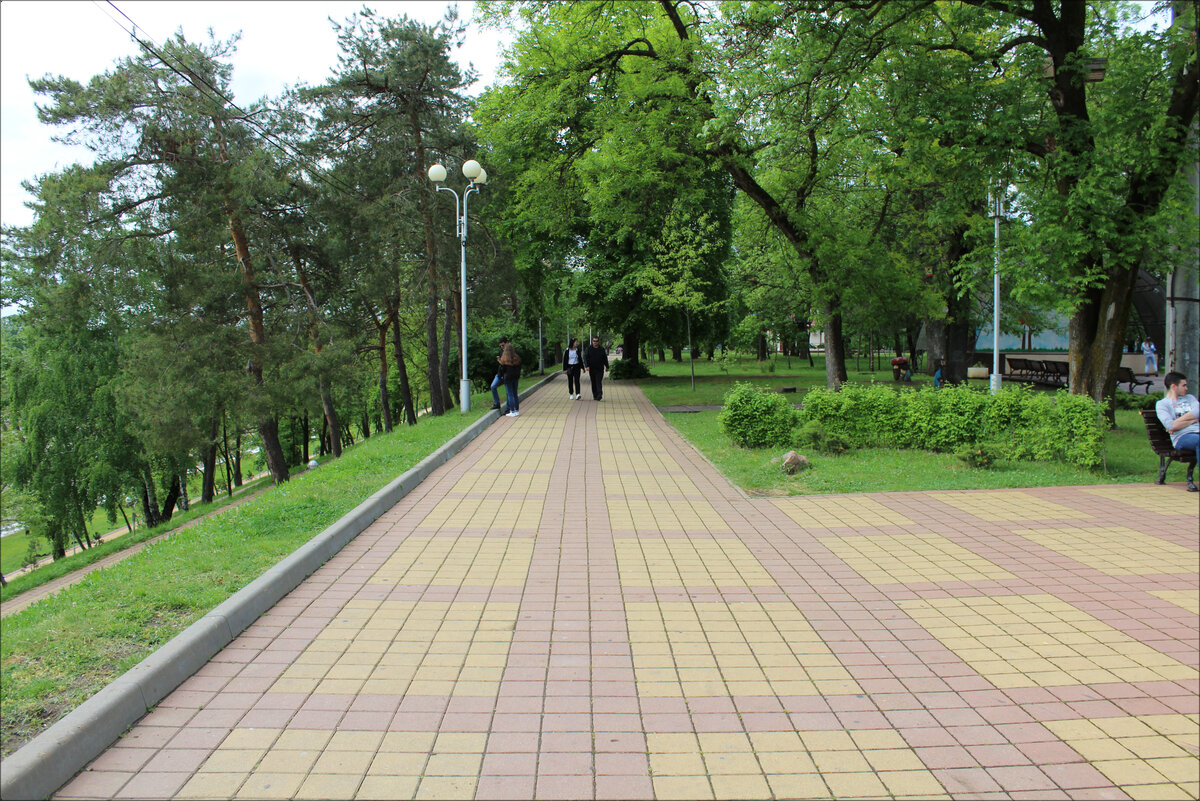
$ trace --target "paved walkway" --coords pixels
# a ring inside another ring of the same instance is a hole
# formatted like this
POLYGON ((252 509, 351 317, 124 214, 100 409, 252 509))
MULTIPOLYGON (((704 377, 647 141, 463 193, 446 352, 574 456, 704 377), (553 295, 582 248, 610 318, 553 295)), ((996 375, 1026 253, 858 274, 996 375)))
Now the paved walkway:
POLYGON ((60 798, 856 798, 1198 798, 1198 500, 1176 484, 746 499, 679 437, 636 389, 609 383, 604 402, 571 402, 557 381, 524 403, 520 419, 501 419, 264 616, 61 791, 60 798))

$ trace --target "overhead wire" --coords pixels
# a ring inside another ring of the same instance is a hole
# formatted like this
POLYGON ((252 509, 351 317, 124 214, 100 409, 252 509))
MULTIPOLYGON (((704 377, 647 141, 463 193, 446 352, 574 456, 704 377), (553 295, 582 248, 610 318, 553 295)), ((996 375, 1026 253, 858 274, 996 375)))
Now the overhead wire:
POLYGON ((149 33, 144 33, 144 38, 138 36, 138 30, 145 32, 145 28, 137 23, 111 0, 104 0, 133 27, 128 27, 106 11, 98 0, 92 0, 98 7, 148 53, 157 59, 167 68, 185 80, 201 93, 236 111, 242 122, 254 131, 264 142, 281 151, 294 162, 298 162, 317 180, 338 191, 360 200, 364 199, 359 190, 335 176, 328 174, 312 159, 285 142, 278 140, 273 134, 266 130, 247 112, 185 62, 182 57, 166 55, 163 48, 149 33), (179 64, 183 71, 170 62, 172 58, 179 64))

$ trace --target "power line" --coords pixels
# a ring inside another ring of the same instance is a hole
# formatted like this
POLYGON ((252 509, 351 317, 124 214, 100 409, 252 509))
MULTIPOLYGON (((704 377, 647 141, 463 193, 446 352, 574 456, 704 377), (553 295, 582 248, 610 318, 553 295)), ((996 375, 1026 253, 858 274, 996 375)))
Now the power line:
POLYGON ((242 122, 254 131, 266 143, 281 151, 290 159, 301 164, 319 181, 338 191, 359 199, 364 199, 358 190, 335 176, 326 174, 313 160, 285 142, 277 140, 275 136, 263 128, 245 111, 226 95, 193 69, 179 56, 172 57, 182 67, 182 71, 169 61, 163 47, 148 34, 144 34, 153 46, 137 35, 138 29, 146 31, 110 0, 105 1, 133 27, 128 27, 105 10, 98 0, 92 0, 98 7, 136 42, 165 66, 190 84, 202 94, 219 101, 222 106, 227 106, 237 112, 242 122))

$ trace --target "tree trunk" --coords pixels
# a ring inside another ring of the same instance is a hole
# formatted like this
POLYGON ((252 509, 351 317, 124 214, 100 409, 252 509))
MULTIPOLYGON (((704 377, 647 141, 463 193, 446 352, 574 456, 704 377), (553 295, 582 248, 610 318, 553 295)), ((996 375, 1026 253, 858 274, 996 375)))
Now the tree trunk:
MULTIPOLYGON (((330 452, 329 445, 329 427, 326 419, 323 417, 320 438, 319 456, 324 456, 325 454, 330 452)), ((339 452, 340 450, 340 443, 339 445, 339 452)))
POLYGON ((217 416, 213 415, 210 419, 210 434, 209 443, 204 452, 202 490, 201 503, 205 504, 213 502, 215 496, 216 460, 218 447, 217 438, 219 428, 217 416))
POLYGON ((378 341, 379 369, 378 383, 380 400, 382 409, 383 430, 387 433, 391 433, 393 429, 393 423, 391 413, 391 404, 388 387, 388 376, 389 368, 387 354, 387 330, 389 321, 386 317, 382 324, 377 326, 378 341))
POLYGON ((258 427, 269 472, 277 484, 288 479, 288 468, 278 435, 278 420, 274 416, 261 418, 258 423, 258 427))
POLYGON ((143 490, 142 497, 144 514, 147 527, 155 527, 160 521, 158 507, 157 491, 154 485, 153 477, 148 466, 143 467, 143 490))
POLYGON ((757 361, 761 362, 767 360, 767 341, 764 333, 759 333, 757 339, 757 361))
POLYGON ((232 471, 232 465, 228 441, 227 428, 224 409, 222 412, 222 438, 224 450, 224 457, 227 487, 227 497, 231 497, 233 488, 232 471))
POLYGON ((836 301, 829 301, 824 309, 826 317, 825 336, 826 374, 828 389, 839 390, 844 382, 848 381, 848 375, 845 363, 844 341, 842 327, 842 318, 836 301))
POLYGON ((410 425, 415 425, 417 421, 413 398, 403 351, 402 338, 398 316, 398 309, 394 305, 390 311, 392 335, 393 356, 396 363, 398 374, 398 383, 406 422, 410 425))
POLYGON ((179 474, 178 480, 180 488, 178 504, 180 511, 185 512, 189 510, 190 502, 187 491, 187 472, 186 470, 179 474))
POLYGON ((306 408, 302 424, 302 463, 307 466, 310 459, 310 434, 311 436, 309 413, 306 408))
POLYGON ((437 416, 443 415, 446 410, 445 400, 442 393, 442 382, 440 376, 440 361, 438 355, 437 318, 438 303, 437 288, 431 271, 429 278, 430 282, 430 294, 425 318, 427 357, 427 374, 430 396, 430 414, 437 416))
POLYGON ((234 475, 234 487, 240 487, 243 485, 243 479, 241 467, 242 457, 242 444, 240 428, 236 431, 235 438, 235 450, 233 463, 234 475))
MULTIPOLYGON (((337 442, 337 434, 340 430, 340 420, 335 408, 330 383, 328 377, 322 374, 319 378, 319 385, 323 411, 323 432, 326 425, 334 432, 333 440, 337 442)), ((339 444, 331 453, 336 458, 341 457, 341 449, 339 444)))
POLYGON ((676 362, 682 362, 682 344, 674 344, 671 346, 672 352, 672 360, 676 362))
POLYGON ((1069 386, 1072 393, 1086 395, 1100 402, 1110 401, 1109 417, 1112 417, 1111 400, 1116 388, 1116 378, 1121 358, 1121 343, 1127 327, 1137 273, 1136 269, 1111 269, 1103 289, 1097 288, 1087 291, 1069 322, 1069 386))
POLYGON ((166 497, 163 503, 163 508, 159 516, 160 521, 169 521, 173 515, 175 507, 181 493, 179 477, 173 475, 171 484, 166 497))

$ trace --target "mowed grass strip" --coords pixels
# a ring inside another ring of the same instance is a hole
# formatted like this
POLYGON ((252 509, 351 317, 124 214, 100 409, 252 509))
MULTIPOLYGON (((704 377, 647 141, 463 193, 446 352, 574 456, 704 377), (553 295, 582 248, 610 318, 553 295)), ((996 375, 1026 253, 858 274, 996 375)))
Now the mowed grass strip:
MULTIPOLYGON (((665 414, 667 420, 731 481, 751 494, 775 495, 1002 488, 1152 482, 1157 473, 1157 460, 1150 448, 1142 419, 1137 411, 1117 410, 1117 427, 1105 436, 1105 464, 1094 470, 1054 462, 1002 461, 990 470, 970 468, 952 454, 882 448, 862 449, 835 456, 819 454, 801 447, 795 449, 811 460, 814 468, 788 477, 773 460, 793 448, 792 443, 780 443, 776 448, 748 449, 737 447, 720 431, 716 411, 665 414)), ((696 386, 693 391, 687 358, 682 362, 647 362, 653 376, 635 382, 657 407, 721 405, 725 394, 737 381, 745 381, 772 392, 784 386, 796 386, 796 394, 784 395, 794 403, 803 403, 804 394, 812 388, 826 386, 824 356, 815 356, 813 368, 803 359, 774 356, 774 373, 767 366, 743 355, 723 365, 700 358, 695 362, 696 386)), ((928 376, 917 374, 912 383, 894 382, 887 359, 876 372, 857 369, 854 358, 847 363, 850 381, 919 388, 932 382, 928 376)), ((1175 466, 1168 473, 1168 480, 1181 481, 1184 475, 1183 467, 1175 466)), ((986 389, 985 379, 968 383, 986 389)), ((858 365, 866 367, 865 357, 858 365)))
MULTIPOLYGON (((1054 462, 1000 461, 993 469, 971 469, 952 454, 883 448, 853 450, 839 455, 825 455, 798 448, 812 463, 812 468, 789 477, 772 461, 793 447, 785 444, 775 448, 748 449, 735 446, 719 429, 716 411, 665 414, 666 420, 701 452, 726 478, 751 494, 771 496, 868 492, 986 489, 1152 482, 1157 473, 1157 458, 1150 449, 1142 420, 1136 411, 1117 411, 1118 428, 1107 433, 1105 440, 1107 469, 1088 470, 1077 466, 1054 462)), ((1185 468, 1175 465, 1168 474, 1168 481, 1182 481, 1185 468)))
MULTIPOLYGON (((417 427, 399 427, 391 435, 377 435, 345 451, 342 458, 326 464, 237 507, 154 544, 116 565, 92 573, 80 582, 4 620, 0 649, 0 746, 4 755, 11 753, 374 493, 480 417, 483 410, 463 415, 454 410, 442 418, 423 418, 417 427)), ((473 409, 488 410, 481 396, 473 409)))
MULTIPOLYGON (((23 593, 87 566, 112 554, 127 549, 147 540, 171 533, 199 517, 220 512, 231 504, 236 503, 270 485, 270 478, 261 478, 245 484, 231 497, 223 495, 208 504, 193 502, 187 512, 176 511, 171 520, 152 528, 138 527, 131 533, 119 533, 110 537, 99 545, 36 568, 30 572, 8 579, 7 585, 0 589, 0 601, 8 601, 23 593)), ((23 543, 28 541, 22 533, 7 538, 20 537, 23 543)))

